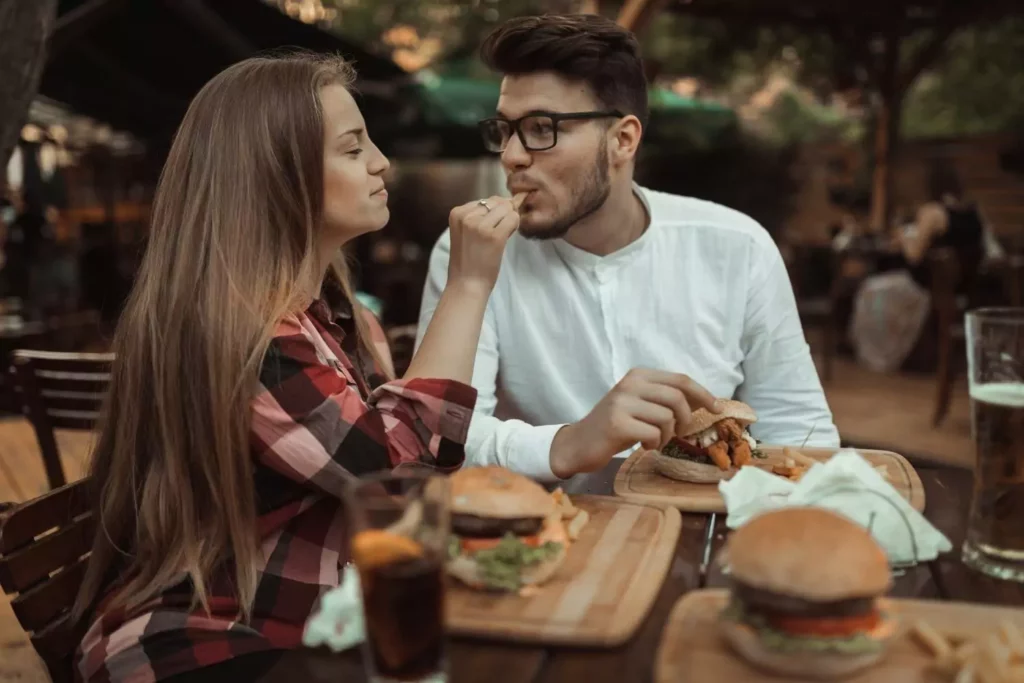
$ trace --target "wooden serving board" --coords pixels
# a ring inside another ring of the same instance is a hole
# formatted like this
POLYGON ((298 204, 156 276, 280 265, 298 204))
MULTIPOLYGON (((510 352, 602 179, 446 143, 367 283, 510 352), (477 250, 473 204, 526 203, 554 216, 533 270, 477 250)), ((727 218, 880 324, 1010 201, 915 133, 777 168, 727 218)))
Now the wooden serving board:
MULTIPOLYGON (((654 468, 654 452, 638 449, 628 457, 619 470, 614 481, 614 494, 630 501, 671 505, 686 512, 726 513, 725 503, 716 484, 700 484, 678 481, 659 474, 654 468)), ((923 511, 925 504, 925 493, 919 475, 903 456, 889 451, 857 450, 870 464, 884 466, 889 481, 910 503, 916 510, 923 511)), ((774 464, 781 464, 784 460, 781 447, 767 446, 759 448, 768 458, 755 460, 752 465, 768 469, 774 464)), ((823 448, 800 448, 800 452, 819 461, 826 461, 841 449, 823 448)))
POLYGON ((626 501, 612 497, 594 496, 572 496, 572 502, 590 514, 590 520, 570 549, 557 574, 528 597, 472 590, 452 578, 447 595, 447 626, 450 633, 524 642, 613 648, 629 639, 648 613, 669 569, 681 528, 681 516, 675 508, 626 501))
MULTIPOLYGON (((747 683, 774 683, 784 679, 760 671, 736 655, 720 634, 717 621, 719 612, 727 603, 728 591, 721 589, 694 591, 681 598, 672 611, 664 629, 655 664, 655 683, 709 683, 723 681, 743 681, 747 683)), ((882 660, 874 666, 852 677, 843 679, 844 683, 937 683, 946 680, 930 669, 932 658, 909 632, 909 625, 918 620, 924 620, 945 635, 974 637, 994 631, 1002 620, 1009 620, 1024 629, 1024 610, 969 603, 917 600, 887 599, 887 608, 899 617, 901 631, 892 642, 882 660)))

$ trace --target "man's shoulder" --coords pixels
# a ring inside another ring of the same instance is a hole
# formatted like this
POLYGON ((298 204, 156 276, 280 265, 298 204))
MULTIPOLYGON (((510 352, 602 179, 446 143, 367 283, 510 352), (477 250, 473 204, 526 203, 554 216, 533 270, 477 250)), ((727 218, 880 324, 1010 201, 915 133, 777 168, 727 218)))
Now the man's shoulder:
POLYGON ((642 188, 651 210, 653 219, 667 227, 681 229, 698 229, 715 233, 715 237, 733 235, 745 241, 751 241, 759 247, 775 248, 774 242, 765 228, 757 221, 745 213, 711 201, 688 196, 678 195, 642 188))

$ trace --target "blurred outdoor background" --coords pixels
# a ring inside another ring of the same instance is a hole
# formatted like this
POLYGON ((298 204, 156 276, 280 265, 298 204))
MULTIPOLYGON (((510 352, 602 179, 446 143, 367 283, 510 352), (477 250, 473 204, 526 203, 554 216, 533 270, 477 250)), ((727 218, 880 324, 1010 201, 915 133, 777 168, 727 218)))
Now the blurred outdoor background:
MULTIPOLYGON (((544 12, 600 12, 635 30, 646 54, 653 112, 639 164, 639 182, 651 188, 713 200, 750 214, 772 234, 786 257, 808 335, 844 442, 963 464, 972 458, 961 317, 967 306, 1020 303, 1024 242, 1024 4, 1016 0, 864 0, 851 4, 794 0, 0 0, 0 364, 17 348, 93 351, 106 349, 145 244, 150 202, 169 141, 190 99, 210 77, 237 60, 286 46, 341 53, 356 60, 361 101, 374 140, 393 160, 389 181, 392 221, 384 231, 359 240, 352 250, 360 290, 393 336, 396 355, 408 354, 430 250, 454 205, 504 190, 503 172, 480 144, 475 122, 493 112, 500 82, 476 60, 481 38, 507 17, 544 12), (924 262, 927 317, 910 350, 888 366, 866 358, 849 332, 862 288, 886 271, 895 235, 914 226, 915 215, 943 186, 975 208, 984 225, 984 249, 971 253, 934 249, 924 262)), ((10 377, 0 376, 0 501, 32 498, 48 488, 32 424, 22 418, 10 377)), ((90 433, 57 432, 60 457, 69 480, 82 473, 90 433)))

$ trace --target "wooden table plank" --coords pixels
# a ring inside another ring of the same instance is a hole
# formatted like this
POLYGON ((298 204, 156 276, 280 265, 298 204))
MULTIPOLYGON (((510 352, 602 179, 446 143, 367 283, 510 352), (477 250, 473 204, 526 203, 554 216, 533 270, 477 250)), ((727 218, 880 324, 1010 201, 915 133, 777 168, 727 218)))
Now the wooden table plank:
POLYGON ((551 649, 542 673, 536 679, 537 683, 563 683, 567 681, 583 681, 593 683, 649 680, 653 674, 653 664, 663 625, 677 600, 682 594, 699 587, 700 577, 698 571, 707 517, 703 515, 687 514, 682 517, 682 529, 676 550, 676 558, 648 616, 634 637, 623 646, 612 649, 551 649))
POLYGON ((471 683, 475 681, 486 681, 486 683, 531 683, 536 679, 546 662, 548 655, 543 647, 523 646, 460 638, 449 643, 448 655, 452 683, 471 683))

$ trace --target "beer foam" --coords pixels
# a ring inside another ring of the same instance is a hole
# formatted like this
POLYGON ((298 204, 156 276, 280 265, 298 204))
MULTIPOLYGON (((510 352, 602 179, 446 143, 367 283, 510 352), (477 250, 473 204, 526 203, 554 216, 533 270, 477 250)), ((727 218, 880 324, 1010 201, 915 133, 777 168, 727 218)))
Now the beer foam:
POLYGON ((1016 382, 997 382, 972 386, 970 390, 970 399, 1008 408, 1024 408, 1024 383, 1016 382))

